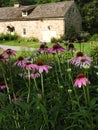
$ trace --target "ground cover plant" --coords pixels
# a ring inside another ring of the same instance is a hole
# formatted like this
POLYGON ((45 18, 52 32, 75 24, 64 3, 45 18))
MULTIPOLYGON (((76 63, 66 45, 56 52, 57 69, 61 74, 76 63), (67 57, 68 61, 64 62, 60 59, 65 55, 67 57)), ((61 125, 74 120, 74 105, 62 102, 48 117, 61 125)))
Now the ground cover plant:
POLYGON ((34 37, 26 38, 21 37, 17 34, 12 35, 8 33, 6 34, 2 34, 4 33, 0 34, 0 44, 3 45, 17 46, 21 46, 25 47, 23 46, 28 47, 38 48, 39 47, 39 43, 38 39, 34 37))
POLYGON ((46 45, 48 44, 42 44, 38 50, 27 55, 19 53, 14 50, 10 49, 4 50, 0 48, 0 91, 0 129, 3 130, 97 130, 98 128, 98 100, 97 96, 98 92, 98 62, 95 62, 96 59, 93 58, 97 50, 93 46, 92 50, 95 50, 90 57, 90 55, 85 54, 85 47, 80 44, 78 50, 76 44, 71 43, 64 47, 63 48, 61 43, 54 43, 51 48, 46 45))

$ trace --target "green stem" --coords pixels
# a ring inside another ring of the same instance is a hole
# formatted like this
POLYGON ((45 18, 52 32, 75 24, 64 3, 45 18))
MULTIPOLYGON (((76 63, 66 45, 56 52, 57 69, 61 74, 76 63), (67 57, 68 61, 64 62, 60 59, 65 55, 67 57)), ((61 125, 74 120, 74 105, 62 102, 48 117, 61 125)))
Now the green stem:
POLYGON ((74 110, 74 107, 71 94, 69 91, 69 97, 70 99, 68 100, 71 100, 72 106, 72 110, 74 110))
POLYGON ((8 96, 10 104, 12 103, 10 93, 8 85, 6 80, 5 73, 5 72, 2 66, 1 67, 3 76, 5 84, 6 84, 8 96))
POLYGON ((10 63, 11 60, 9 56, 10 61, 9 59, 9 66, 10 74, 11 86, 13 94, 14 99, 16 100, 16 98, 13 85, 12 73, 11 66, 11 61, 10 63))
POLYGON ((41 73, 41 81, 42 91, 42 95, 44 98, 44 88, 43 79, 43 75, 41 73))
MULTIPOLYGON (((54 66, 55 64, 55 70, 56 76, 55 76, 57 80, 57 82, 60 86, 60 82, 57 70, 59 70, 57 68, 57 64, 55 62, 54 66)), ((53 54, 53 56, 55 60, 55 56, 53 54)))
MULTIPOLYGON (((14 121, 16 128, 20 128, 20 125, 18 119, 19 121, 18 115, 15 115, 14 109, 12 112, 13 114, 14 121)), ((16 112, 16 114, 17 114, 17 113, 16 112)))
POLYGON ((16 114, 18 115, 16 115, 17 119, 17 123, 19 129, 20 128, 19 117, 18 111, 16 114))
POLYGON ((86 92, 85 86, 83 86, 83 90, 84 94, 85 103, 87 106, 87 103, 86 92))
POLYGON ((89 86, 85 87, 87 88, 87 94, 88 106, 90 102, 90 100, 89 90, 89 86))
POLYGON ((59 70, 62 80, 63 81, 62 73, 61 69, 60 60, 57 52, 57 58, 59 70))
POLYGON ((36 90, 38 90, 36 79, 34 77, 34 82, 36 90))
POLYGON ((27 102, 28 103, 29 103, 30 97, 30 71, 28 69, 28 77, 29 75, 28 80, 28 86, 27 84, 28 89, 27 102))
POLYGON ((75 91, 73 80, 70 73, 69 74, 69 78, 71 81, 73 86, 73 90, 77 101, 78 102, 78 106, 80 109, 80 105, 78 96, 76 90, 75 91))

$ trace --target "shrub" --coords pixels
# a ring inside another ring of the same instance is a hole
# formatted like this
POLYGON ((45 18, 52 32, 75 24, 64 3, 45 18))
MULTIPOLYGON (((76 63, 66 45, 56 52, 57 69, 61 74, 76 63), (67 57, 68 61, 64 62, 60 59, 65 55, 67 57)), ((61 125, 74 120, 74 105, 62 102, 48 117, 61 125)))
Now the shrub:
POLYGON ((34 37, 26 38, 22 37, 17 34, 16 33, 12 35, 13 34, 8 33, 4 34, 3 32, 1 35, 0 33, 0 40, 2 41, 3 40, 8 41, 13 40, 17 40, 19 42, 23 41, 28 42, 33 41, 34 42, 38 42, 38 39, 34 37))
POLYGON ((98 41, 98 34, 94 34, 90 39, 90 41, 98 41))
POLYGON ((38 42, 39 40, 38 39, 34 37, 26 38, 20 36, 17 40, 19 43, 22 42, 38 42))
POLYGON ((91 38, 91 35, 87 32, 82 31, 80 34, 80 36, 82 40, 82 41, 86 42, 87 41, 91 38))
POLYGON ((35 37, 31 37, 26 39, 28 40, 26 41, 31 42, 29 41, 35 42, 39 42, 39 40, 35 37))
POLYGON ((72 41, 76 39, 77 39, 78 35, 78 33, 76 32, 74 27, 72 25, 67 31, 65 35, 65 40, 69 40, 72 41))
POLYGON ((95 46, 91 49, 90 54, 90 55, 93 59, 93 61, 94 65, 98 65, 98 45, 96 46, 95 46))
POLYGON ((62 42, 62 39, 61 38, 57 38, 53 37, 52 39, 51 37, 51 43, 62 42))
POLYGON ((14 35, 8 33, 6 34, 2 34, 4 33, 0 34, 0 40, 2 41, 3 40, 7 41, 12 40, 17 40, 19 36, 15 33, 16 34, 12 34, 14 35))

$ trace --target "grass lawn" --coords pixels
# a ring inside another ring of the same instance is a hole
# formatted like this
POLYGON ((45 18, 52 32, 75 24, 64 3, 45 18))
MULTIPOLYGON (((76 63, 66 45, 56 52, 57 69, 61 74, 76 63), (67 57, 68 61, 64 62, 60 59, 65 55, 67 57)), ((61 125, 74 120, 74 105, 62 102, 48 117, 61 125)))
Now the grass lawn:
POLYGON ((4 45, 17 46, 23 46, 28 47, 39 48, 40 44, 36 42, 28 41, 30 42, 24 41, 19 42, 17 41, 0 41, 0 44, 4 45))
MULTIPOLYGON (((21 42, 15 41, 0 41, 0 44, 3 45, 16 46, 22 46, 25 47, 23 46, 27 47, 38 48, 40 47, 40 43, 31 41, 27 41, 25 40, 23 41, 19 41, 21 42)), ((90 42, 85 42, 81 43, 74 43, 74 47, 75 45, 76 50, 80 50, 84 52, 85 54, 89 54, 92 47, 98 45, 98 42, 97 42, 93 45, 91 46, 90 42)), ((52 47, 53 43, 51 43, 46 45, 48 45, 48 47, 52 47)), ((65 45, 63 44, 65 43, 61 43, 64 48, 68 47, 65 45)))

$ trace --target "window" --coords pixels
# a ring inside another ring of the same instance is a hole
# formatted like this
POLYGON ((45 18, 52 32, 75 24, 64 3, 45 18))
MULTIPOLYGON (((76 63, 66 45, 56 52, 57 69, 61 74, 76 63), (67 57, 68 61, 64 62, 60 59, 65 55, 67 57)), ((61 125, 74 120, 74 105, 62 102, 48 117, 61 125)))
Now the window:
POLYGON ((27 16, 28 14, 28 12, 27 11, 23 11, 22 14, 22 16, 27 16))
POLYGON ((7 26, 7 31, 11 32, 10 33, 15 31, 15 30, 14 26, 10 25, 7 26))
POLYGON ((23 28, 23 35, 26 35, 26 28, 23 28))

